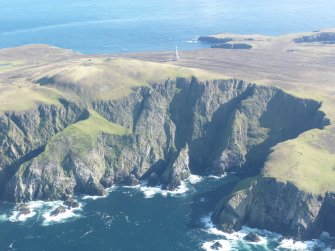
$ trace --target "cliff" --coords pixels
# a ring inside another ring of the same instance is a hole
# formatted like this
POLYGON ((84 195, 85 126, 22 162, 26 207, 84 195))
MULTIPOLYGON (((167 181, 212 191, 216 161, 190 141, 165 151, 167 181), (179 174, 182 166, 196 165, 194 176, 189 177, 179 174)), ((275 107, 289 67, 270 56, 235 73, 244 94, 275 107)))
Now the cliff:
POLYGON ((179 78, 174 81, 170 80, 148 86, 134 88, 132 94, 116 100, 94 100, 91 105, 80 106, 64 101, 58 106, 41 106, 23 113, 4 113, 2 127, 3 140, 1 145, 3 182, 2 198, 10 201, 49 200, 63 199, 76 193, 95 195, 104 195, 104 188, 116 184, 136 183, 153 175, 157 176, 157 182, 162 184, 166 189, 173 189, 180 185, 180 181, 188 177, 191 169, 195 173, 220 175, 227 171, 250 173, 258 172, 271 147, 282 141, 292 138, 307 130, 314 128, 321 128, 328 123, 323 113, 319 111, 320 104, 314 101, 301 99, 287 94, 276 88, 259 86, 235 79, 201 82, 196 79, 179 78))
MULTIPOLYGON (((334 234, 334 220, 330 213, 334 208, 334 161, 332 127, 324 112, 332 116, 332 99, 325 98, 324 104, 309 98, 300 98, 275 87, 258 85, 242 80, 184 67, 107 57, 88 57, 68 52, 53 61, 42 61, 33 65, 27 62, 7 68, 0 75, 1 83, 0 114, 0 196, 2 200, 17 202, 65 199, 75 194, 104 195, 107 188, 113 185, 135 185, 145 179, 150 186, 162 185, 163 189, 174 190, 192 173, 203 175, 220 175, 226 172, 234 172, 241 177, 256 177, 242 180, 231 195, 224 198, 216 207, 213 219, 216 225, 227 231, 240 228, 243 224, 275 231, 303 239, 315 237, 323 230, 334 234)), ((237 39, 256 44, 256 40, 246 35, 237 39)), ((251 53, 258 53, 257 47, 253 48, 251 53)))
POLYGON ((255 228, 266 229, 288 236, 300 239, 306 240, 319 237, 321 233, 325 231, 334 236, 335 231, 334 226, 335 221, 330 211, 335 209, 334 204, 334 193, 327 193, 323 195, 316 195, 299 189, 291 183, 284 183, 268 177, 259 177, 251 181, 251 186, 247 186, 224 199, 216 208, 213 219, 217 226, 225 231, 240 230, 243 225, 248 225, 255 228))

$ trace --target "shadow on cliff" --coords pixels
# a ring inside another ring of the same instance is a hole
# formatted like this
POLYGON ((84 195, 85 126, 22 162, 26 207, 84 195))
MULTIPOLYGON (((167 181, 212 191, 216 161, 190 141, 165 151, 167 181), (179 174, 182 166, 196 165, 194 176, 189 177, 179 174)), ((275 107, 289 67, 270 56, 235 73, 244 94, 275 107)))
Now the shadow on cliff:
POLYGON ((326 116, 324 112, 320 111, 321 103, 309 99, 303 100, 279 90, 267 105, 267 109, 261 117, 260 120, 260 126, 269 129, 268 136, 266 140, 250 149, 246 156, 246 162, 243 170, 245 170, 247 174, 251 176, 258 175, 264 166, 266 160, 272 150, 271 149, 276 145, 285 141, 296 138, 302 133, 312 129, 321 129, 330 124, 330 120, 326 116))

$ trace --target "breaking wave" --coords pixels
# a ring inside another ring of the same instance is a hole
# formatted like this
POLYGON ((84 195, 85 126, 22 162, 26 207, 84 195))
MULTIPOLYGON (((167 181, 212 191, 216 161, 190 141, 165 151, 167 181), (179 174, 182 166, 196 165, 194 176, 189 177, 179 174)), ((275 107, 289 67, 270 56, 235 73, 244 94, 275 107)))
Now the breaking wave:
POLYGON ((258 246, 260 250, 274 250, 279 251, 294 250, 298 251, 307 250, 333 250, 330 244, 330 239, 333 239, 327 233, 323 233, 319 239, 315 239, 308 241, 298 241, 288 238, 284 238, 279 234, 264 230, 250 228, 245 226, 239 231, 228 233, 222 231, 216 228, 211 220, 211 213, 201 218, 201 222, 203 226, 203 230, 211 236, 212 236, 210 240, 205 241, 201 246, 202 249, 207 251, 220 250, 218 251, 231 250, 255 250, 258 246), (253 233, 257 234, 260 238, 260 242, 250 242, 243 239, 248 233, 253 233))
POLYGON ((45 201, 35 201, 26 203, 27 207, 31 212, 28 214, 23 214, 18 211, 14 205, 12 210, 6 214, 0 214, 0 221, 3 222, 9 221, 12 222, 24 222, 28 220, 34 220, 40 223, 45 226, 55 223, 60 223, 65 222, 70 219, 76 217, 80 217, 80 211, 82 211, 83 204, 79 203, 80 206, 77 208, 66 209, 64 213, 61 213, 56 216, 52 216, 51 213, 53 211, 58 207, 63 205, 63 201, 43 202, 45 201))

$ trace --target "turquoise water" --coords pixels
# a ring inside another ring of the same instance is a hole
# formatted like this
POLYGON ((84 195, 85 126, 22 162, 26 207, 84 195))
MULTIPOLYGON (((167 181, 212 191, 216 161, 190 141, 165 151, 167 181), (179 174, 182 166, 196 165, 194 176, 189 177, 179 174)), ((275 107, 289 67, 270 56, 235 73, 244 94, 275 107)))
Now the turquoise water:
POLYGON ((181 50, 206 47, 206 44, 195 43, 197 36, 225 32, 244 33, 279 34, 291 32, 310 31, 328 27, 335 27, 335 0, 301 0, 297 1, 287 0, 259 0, 255 1, 245 0, 148 0, 97 0, 93 1, 83 0, 60 0, 56 1, 36 0, 13 0, 9 1, 1 0, 0 5, 0 48, 36 43, 45 43, 87 53, 96 53, 162 50, 174 50, 175 46, 179 46, 181 50))

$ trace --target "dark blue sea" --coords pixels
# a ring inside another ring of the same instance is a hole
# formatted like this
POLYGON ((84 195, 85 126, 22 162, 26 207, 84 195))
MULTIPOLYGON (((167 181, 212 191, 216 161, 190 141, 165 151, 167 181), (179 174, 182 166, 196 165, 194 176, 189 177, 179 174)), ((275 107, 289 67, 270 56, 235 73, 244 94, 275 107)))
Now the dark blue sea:
POLYGON ((335 27, 335 0, 198 0, 58 0, 0 0, 0 48, 39 43, 44 43, 85 53, 97 53, 172 50, 177 46, 182 50, 186 50, 204 47, 208 45, 195 42, 198 36, 225 32, 240 33, 256 33, 272 35, 296 32, 317 30, 323 28, 335 27))
POLYGON ((35 251, 41 250, 60 251, 90 250, 115 251, 133 250, 144 251, 174 251, 214 250, 210 247, 217 241, 223 246, 220 250, 240 250, 244 251, 253 250, 265 251, 276 250, 280 251, 289 250, 332 250, 335 240, 324 233, 319 240, 313 240, 306 242, 301 242, 290 239, 284 239, 278 234, 262 230, 245 227, 240 231, 228 234, 222 232, 214 227, 211 221, 211 209, 223 195, 227 194, 239 179, 232 175, 223 177, 201 177, 192 175, 190 179, 183 183, 177 191, 171 192, 164 191, 157 187, 153 188, 146 187, 145 184, 135 187, 112 187, 106 197, 76 196, 80 203, 80 209, 70 210, 58 216, 50 216, 50 212, 63 203, 61 201, 49 202, 36 201, 28 204, 32 211, 30 215, 17 217, 13 204, 0 203, 0 250, 12 250, 35 251), (262 240, 256 244, 244 241, 243 237, 250 232, 256 232, 262 240))
MULTIPOLYGON (((161 0, 157 1, 149 0, 61 0, 55 1, 49 0, 0 0, 0 48, 43 43, 65 48, 84 53, 120 53, 144 51, 172 50, 177 46, 182 50, 190 50, 209 46, 196 41, 198 36, 225 32, 249 34, 256 33, 271 35, 317 30, 335 26, 335 0, 283 0, 279 1, 267 0, 161 0)), ((84 251, 97 250, 128 251, 213 250, 209 247, 216 241, 220 242, 223 250, 333 250, 335 241, 324 233, 320 239, 306 242, 297 242, 291 239, 284 239, 275 233, 245 227, 239 232, 228 234, 222 232, 215 228, 210 219, 212 208, 225 194, 229 193, 238 180, 233 175, 222 177, 211 177, 201 178, 194 175, 175 192, 168 193, 157 188, 147 188, 144 184, 134 188, 126 188, 114 187, 109 190, 108 196, 103 198, 79 196, 80 208, 55 217, 50 216, 50 212, 62 202, 33 202, 28 205, 33 212, 25 217, 17 217, 13 204, 0 202, 0 251, 12 250, 33 251, 72 251, 79 250, 84 251), (243 241, 243 237, 250 232, 257 232, 261 237, 261 243, 254 244, 243 241)))

